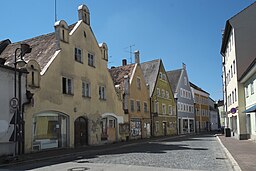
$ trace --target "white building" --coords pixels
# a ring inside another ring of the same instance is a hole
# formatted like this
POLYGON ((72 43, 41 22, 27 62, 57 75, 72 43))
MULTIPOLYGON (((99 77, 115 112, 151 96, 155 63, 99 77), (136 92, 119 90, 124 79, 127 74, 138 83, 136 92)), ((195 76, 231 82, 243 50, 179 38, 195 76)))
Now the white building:
POLYGON ((244 88, 242 83, 238 82, 246 70, 248 66, 252 63, 255 58, 256 50, 255 46, 256 42, 256 3, 254 3, 243 10, 228 20, 227 20, 224 33, 223 34, 221 50, 223 68, 222 66, 223 75, 224 95, 224 99, 225 111, 228 116, 227 125, 231 129, 232 133, 231 135, 239 139, 248 139, 248 134, 246 128, 246 114, 242 112, 245 110, 244 88))
MULTIPOLYGON (((0 107, 1 111, 0 120, 0 156, 5 155, 9 155, 14 153, 15 147, 14 145, 15 143, 12 139, 12 135, 14 132, 14 124, 10 123, 13 118, 15 110, 12 106, 16 104, 9 102, 11 101, 11 100, 14 96, 14 69, 10 67, 6 66, 4 66, 2 62, 0 65, 0 95, 1 93, 0 100, 0 107)), ((23 103, 25 102, 26 88, 25 86, 26 82, 26 74, 22 72, 17 72, 17 96, 20 100, 21 98, 21 102, 22 103, 18 104, 21 109, 23 103), (20 90, 19 92, 19 87, 21 88, 20 90)), ((16 148, 18 154, 18 149, 22 151, 22 144, 20 144, 16 143, 16 148)))
MULTIPOLYGON (((246 128, 248 135, 249 133, 249 138, 256 140, 256 116, 255 118, 256 110, 256 58, 255 59, 252 64, 251 64, 243 75, 241 80, 239 80, 244 86, 245 97, 245 101, 246 109, 243 113, 246 113, 246 128)), ((256 53, 255 56, 256 57, 256 53)))

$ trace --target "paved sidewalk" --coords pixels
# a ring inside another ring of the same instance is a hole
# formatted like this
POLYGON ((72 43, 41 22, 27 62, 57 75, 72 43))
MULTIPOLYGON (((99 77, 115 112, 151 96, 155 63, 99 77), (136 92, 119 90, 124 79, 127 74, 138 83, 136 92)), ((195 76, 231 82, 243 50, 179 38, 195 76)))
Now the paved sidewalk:
POLYGON ((234 138, 230 137, 226 137, 223 135, 218 135, 219 138, 222 143, 233 157, 241 169, 243 171, 255 171, 256 169, 256 143, 250 140, 238 140, 234 138))

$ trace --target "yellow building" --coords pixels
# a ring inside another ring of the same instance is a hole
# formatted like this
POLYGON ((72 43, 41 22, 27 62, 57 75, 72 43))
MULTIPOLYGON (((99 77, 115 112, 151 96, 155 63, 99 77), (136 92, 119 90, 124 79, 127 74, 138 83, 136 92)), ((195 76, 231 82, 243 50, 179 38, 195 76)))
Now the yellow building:
POLYGON ((125 112, 129 118, 129 126, 130 130, 129 139, 147 138, 150 137, 150 133, 151 129, 150 126, 151 124, 149 108, 149 92, 148 87, 144 79, 143 72, 142 72, 139 60, 139 51, 135 51, 135 63, 127 65, 126 60, 123 60, 123 66, 114 67, 109 70, 113 79, 116 89, 120 92, 123 99, 123 107, 125 112))
POLYGON ((149 85, 150 105, 150 113, 152 121, 151 131, 153 136, 157 136, 176 135, 177 133, 177 129, 176 125, 177 121, 176 103, 175 102, 173 93, 167 77, 166 73, 162 60, 158 59, 156 60, 150 61, 142 63, 141 66, 146 83, 149 85))
MULTIPOLYGON (((22 43, 28 43, 32 48, 32 52, 24 57, 27 64, 26 68, 29 73, 27 78, 28 102, 23 105, 25 126, 25 151, 28 152, 52 148, 74 147, 94 144, 98 144, 118 141, 125 138, 126 135, 119 133, 119 125, 128 121, 128 116, 123 113, 122 102, 117 95, 110 75, 107 68, 108 58, 108 48, 106 43, 98 44, 90 25, 90 14, 88 8, 84 5, 80 5, 78 9, 79 20, 74 24, 68 26, 64 19, 55 23, 55 32, 30 39, 22 41, 22 43)), ((6 63, 11 65, 13 56, 15 50, 21 42, 20 42, 8 45, 2 55, 8 59, 6 63)))
POLYGON ((209 131, 210 131, 210 120, 209 103, 209 93, 205 91, 199 87, 194 84, 190 82, 191 89, 194 100, 195 105, 194 110, 195 108, 196 132, 209 131))

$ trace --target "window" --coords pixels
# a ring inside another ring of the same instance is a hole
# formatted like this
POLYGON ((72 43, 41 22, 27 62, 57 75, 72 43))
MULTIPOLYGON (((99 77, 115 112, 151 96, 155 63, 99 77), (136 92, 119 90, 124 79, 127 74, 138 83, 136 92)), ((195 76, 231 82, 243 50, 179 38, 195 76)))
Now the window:
POLYGON ((82 53, 81 49, 77 48, 75 48, 75 60, 81 63, 82 63, 82 53))
POLYGON ((180 96, 183 97, 183 89, 181 87, 180 92, 180 96))
POLYGON ((162 72, 159 73, 159 78, 162 79, 162 72))
POLYGON ((106 91, 104 86, 99 86, 99 99, 105 100, 106 98, 106 91))
POLYGON ((116 127, 115 122, 115 120, 109 120, 109 128, 115 128, 116 127))
POLYGON ((140 101, 136 101, 137 109, 138 112, 141 111, 140 105, 140 101))
POLYGON ((73 84, 71 79, 63 77, 62 78, 62 86, 63 94, 71 94, 69 95, 73 94, 73 85, 71 84, 73 84))
POLYGON ((139 77, 137 77, 137 88, 140 89, 141 89, 141 81, 139 77))
POLYGON ((234 102, 234 91, 232 91, 232 105, 234 102))
POLYGON ((157 102, 155 102, 155 112, 158 113, 159 113, 159 103, 157 102))
POLYGON ((233 62, 233 69, 234 75, 236 71, 235 70, 235 59, 233 62))
POLYGON ((248 86, 246 86, 245 89, 245 97, 248 97, 249 93, 248 92, 248 86))
POLYGON ((237 100, 236 89, 235 87, 235 91, 234 96, 236 102, 237 100))
POLYGON ((162 104, 162 114, 166 114, 166 105, 164 104, 162 104))
POLYGON ((157 88, 157 96, 159 97, 161 95, 160 90, 161 89, 157 88))
POLYGON ((251 85, 251 95, 254 94, 254 84, 253 83, 255 82, 252 82, 251 85))
POLYGON ((88 65, 90 66, 94 66, 92 67, 96 66, 94 64, 94 55, 89 53, 88 54, 88 65))
POLYGON ((166 91, 166 98, 169 99, 169 93, 170 92, 166 91))
POLYGON ((180 111, 180 102, 178 102, 177 109, 178 107, 178 111, 180 111))
POLYGON ((170 104, 168 107, 168 111, 171 116, 172 114, 172 106, 170 104))
POLYGON ((233 77, 233 73, 232 64, 231 67, 231 79, 233 77))
POLYGON ((134 112, 134 100, 130 100, 130 107, 132 112, 134 112))
POLYGON ((147 102, 144 102, 144 112, 148 112, 147 106, 147 102))
POLYGON ((162 89, 162 98, 166 97, 165 96, 165 91, 166 90, 162 89))
POLYGON ((85 97, 90 97, 91 95, 90 90, 91 92, 90 83, 88 82, 83 81, 82 84, 82 96, 85 97))
POLYGON ((187 77, 184 77, 184 84, 187 85, 187 77))

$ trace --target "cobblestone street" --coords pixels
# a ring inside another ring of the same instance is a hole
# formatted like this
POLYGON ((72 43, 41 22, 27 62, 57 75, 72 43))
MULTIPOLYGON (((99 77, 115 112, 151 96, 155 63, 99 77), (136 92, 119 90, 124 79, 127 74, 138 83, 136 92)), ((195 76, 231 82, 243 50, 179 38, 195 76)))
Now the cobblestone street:
POLYGON ((104 155, 100 155, 96 158, 89 159, 88 161, 94 163, 121 164, 130 165, 147 166, 160 167, 180 169, 197 170, 233 170, 229 163, 229 161, 225 155, 225 154, 219 143, 215 137, 211 135, 206 135, 198 137, 196 136, 186 138, 186 137, 173 140, 172 139, 156 142, 150 142, 146 144, 138 145, 131 147, 127 147, 111 153, 113 154, 104 155))
POLYGON ((137 169, 142 170, 154 170, 158 169, 163 170, 169 169, 174 170, 226 170, 232 170, 231 164, 220 144, 214 135, 192 135, 190 136, 186 136, 166 138, 155 140, 151 140, 144 142, 133 143, 106 149, 94 151, 79 153, 64 157, 59 157, 28 164, 22 164, 10 167, 7 169, 32 170, 67 170, 71 168, 83 167, 90 168, 90 170, 120 170, 120 168, 127 170, 137 169))

